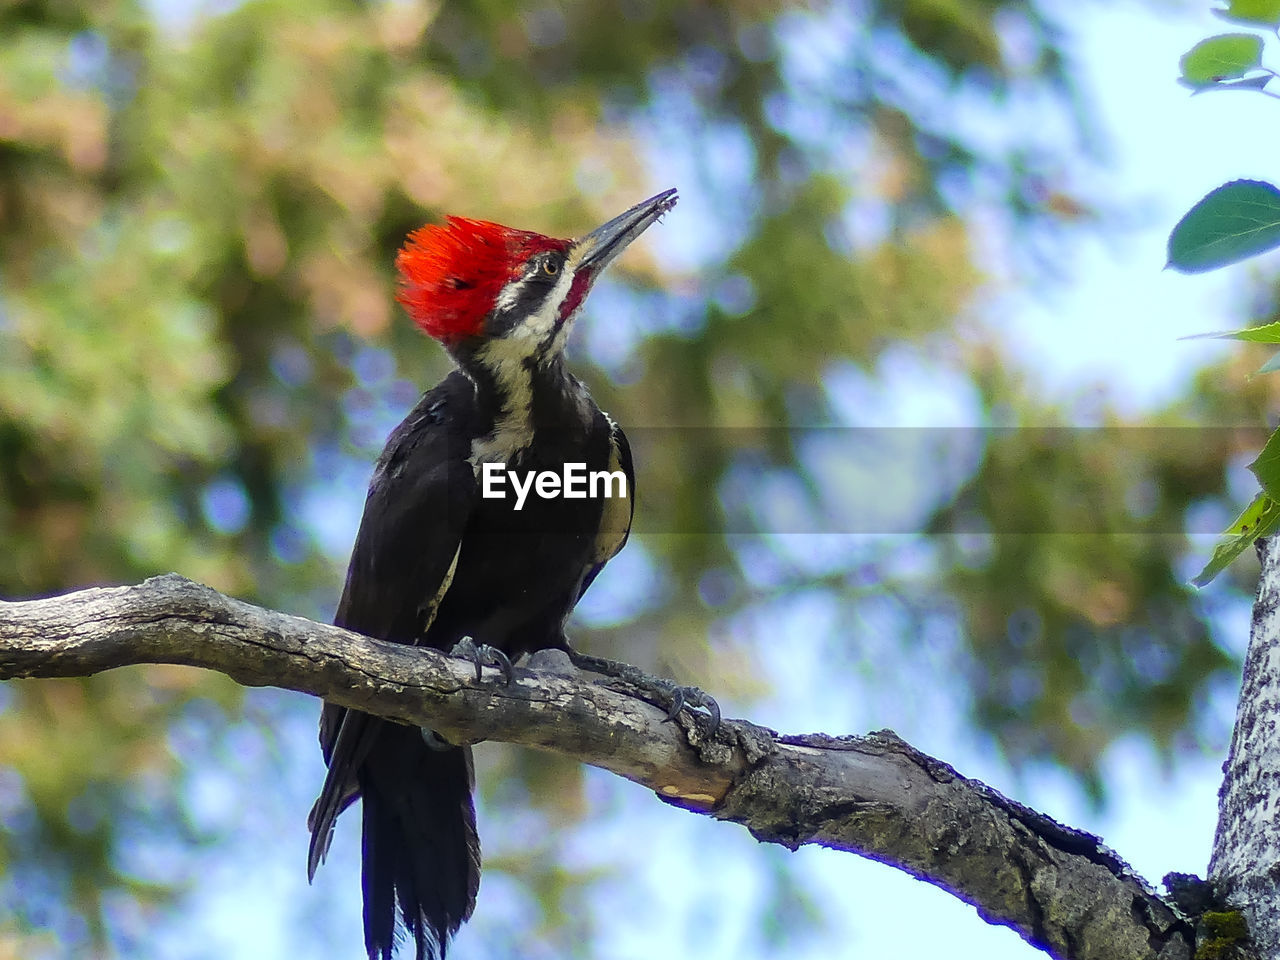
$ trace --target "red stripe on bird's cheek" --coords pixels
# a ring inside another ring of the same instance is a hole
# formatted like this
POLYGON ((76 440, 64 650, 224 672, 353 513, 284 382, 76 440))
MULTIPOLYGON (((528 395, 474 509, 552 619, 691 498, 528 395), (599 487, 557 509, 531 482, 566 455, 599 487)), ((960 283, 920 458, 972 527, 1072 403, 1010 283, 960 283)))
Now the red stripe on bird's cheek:
POLYGON ((559 315, 559 321, 563 323, 580 307, 590 287, 592 278, 590 270, 583 270, 575 275, 568 293, 560 306, 559 315))

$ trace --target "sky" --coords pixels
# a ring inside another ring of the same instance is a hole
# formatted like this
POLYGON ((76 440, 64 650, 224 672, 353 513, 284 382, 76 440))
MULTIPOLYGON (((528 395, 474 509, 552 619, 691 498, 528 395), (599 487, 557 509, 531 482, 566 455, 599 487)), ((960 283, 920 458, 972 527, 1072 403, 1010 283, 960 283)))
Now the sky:
MULTIPOLYGON (((1163 269, 1167 233, 1187 207, 1230 178, 1275 176, 1271 137, 1280 104, 1246 92, 1192 96, 1175 82, 1178 57, 1204 35, 1233 29, 1206 13, 1181 16, 1129 2, 1079 6, 1069 17, 1078 72, 1097 106, 1110 157, 1092 175, 1091 189, 1133 212, 1131 230, 1101 237, 1078 233, 1060 266, 1063 280, 1037 288, 993 291, 994 316, 1014 354, 1052 393, 1071 398, 1100 381, 1123 410, 1140 411, 1177 396, 1191 371, 1221 356, 1230 345, 1178 337, 1244 325, 1252 264, 1189 278, 1163 269)), ((630 882, 605 882, 590 904, 601 933, 599 960, 648 960, 665 945, 698 945, 699 960, 783 956, 793 960, 831 957, 834 943, 848 956, 1014 960, 1042 956, 1009 931, 982 923, 972 908, 893 869, 845 854, 812 848, 763 853, 743 829, 665 807, 640 788, 588 769, 586 795, 592 808, 608 812, 553 852, 572 868, 621 872, 630 882), (784 863, 822 912, 813 932, 761 949, 758 918, 786 878, 772 868, 784 863)), ((1205 872, 1215 823, 1220 767, 1232 720, 1233 697, 1222 697, 1213 750, 1162 769, 1141 744, 1121 742, 1102 761, 1111 803, 1098 810, 1060 773, 1049 767, 1016 773, 954 716, 945 660, 917 664, 918 687, 889 696, 805 696, 830 676, 827 663, 765 652, 775 693, 731 713, 787 732, 858 732, 890 726, 918 747, 1065 823, 1097 833, 1153 883, 1168 871, 1205 872)), ((315 750, 283 764, 284 801, 298 808, 290 832, 267 843, 252 830, 202 877, 202 908, 165 953, 189 958, 193 943, 224 960, 278 956, 311 958, 359 956, 357 816, 341 821, 332 855, 309 893, 301 881, 306 843, 303 814, 322 772, 315 750), (325 928, 345 931, 350 941, 331 947, 298 934, 309 911, 326 915, 325 928)), ((519 954, 515 932, 536 918, 499 874, 485 879, 475 919, 459 936, 449 956, 462 960, 519 954)), ((884 411, 896 424, 949 425, 966 408, 937 395, 884 411)), ((496 823, 481 810, 482 833, 490 856, 528 844, 527 824, 496 823)), ((824 614, 797 604, 785 628, 804 631, 824 614)), ((1239 610, 1224 635, 1237 652, 1244 650, 1246 622, 1239 610)), ((916 377, 908 365, 884 370, 886 395, 903 398, 891 381, 916 377)), ((313 730, 281 730, 283 744, 309 743, 313 730)), ((226 788, 214 779, 205 788, 214 804, 226 788)))
POLYGON ((1278 103, 1261 95, 1227 91, 1193 96, 1176 82, 1179 56, 1204 36, 1241 29, 1208 14, 1208 4, 1189 3, 1186 17, 1130 2, 1090 5, 1077 38, 1077 61, 1110 145, 1110 158, 1092 177, 1105 196, 1134 207, 1136 228, 1104 237, 1081 236, 1066 267, 1071 281, 1055 289, 1020 291, 1007 297, 1000 312, 1018 356, 1050 386, 1068 392, 1099 378, 1115 390, 1122 403, 1138 408, 1155 406, 1177 396, 1191 371, 1233 348, 1225 344, 1177 338, 1241 325, 1249 292, 1248 276, 1275 265, 1275 257, 1264 257, 1229 269, 1189 276, 1164 269, 1168 231, 1190 207, 1213 188, 1238 178, 1275 179, 1274 136, 1278 103))

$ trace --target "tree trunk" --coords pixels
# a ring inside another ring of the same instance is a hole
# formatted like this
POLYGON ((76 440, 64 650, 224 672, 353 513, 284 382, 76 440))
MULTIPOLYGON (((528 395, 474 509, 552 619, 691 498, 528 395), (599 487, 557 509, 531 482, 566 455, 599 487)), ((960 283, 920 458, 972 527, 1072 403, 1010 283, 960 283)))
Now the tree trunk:
POLYGON ((1243 913, 1258 957, 1280 958, 1280 537, 1258 541, 1261 570, 1235 725, 1219 803, 1219 817, 1208 874, 1217 898, 1243 913))

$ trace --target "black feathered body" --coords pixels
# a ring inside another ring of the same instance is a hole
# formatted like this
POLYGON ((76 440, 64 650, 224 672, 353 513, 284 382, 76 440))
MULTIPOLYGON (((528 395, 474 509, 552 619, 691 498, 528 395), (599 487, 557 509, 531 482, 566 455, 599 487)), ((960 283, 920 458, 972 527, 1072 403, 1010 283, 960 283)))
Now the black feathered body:
MULTIPOLYGON (((565 645, 564 623, 591 580, 624 543, 630 526, 633 474, 626 439, 556 356, 546 367, 528 361, 499 371, 476 361, 430 390, 392 433, 375 468, 335 623, 372 637, 448 651, 465 636, 500 649, 513 660, 529 651, 565 645), (501 500, 480 496, 484 461, 503 462, 510 471, 562 471, 565 463, 583 463, 586 471, 621 471, 626 477, 626 499, 541 497, 531 489, 520 511, 510 481, 501 500)), ((336 816, 359 795, 363 797, 363 875, 366 945, 371 958, 387 960, 393 951, 399 919, 419 959, 443 955, 447 939, 472 912, 479 880, 479 850, 473 805, 470 749, 431 743, 422 731, 326 703, 321 720, 321 744, 330 770, 312 816, 311 873, 327 849, 336 816)))

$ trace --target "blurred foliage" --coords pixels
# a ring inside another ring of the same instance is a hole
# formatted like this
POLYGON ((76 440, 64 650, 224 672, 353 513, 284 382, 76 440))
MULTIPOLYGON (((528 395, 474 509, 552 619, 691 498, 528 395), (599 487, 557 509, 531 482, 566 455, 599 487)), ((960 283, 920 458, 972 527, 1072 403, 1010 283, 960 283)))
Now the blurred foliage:
MULTIPOLYGON (((1280 246, 1280 189, 1266 181, 1234 180, 1209 192, 1178 221, 1168 238, 1168 266, 1183 273, 1205 272, 1247 259, 1280 246)), ((1198 43, 1181 58, 1179 82, 1198 94, 1216 89, 1252 90, 1274 98, 1278 94, 1268 88, 1277 73, 1261 64, 1265 40, 1253 34, 1232 33, 1210 37, 1198 43)), ((1280 520, 1280 430, 1273 433, 1249 467, 1262 488, 1224 532, 1208 562, 1192 582, 1204 587, 1259 539, 1273 535, 1280 520)), ((1280 4, 1247 0, 1230 0, 1226 8, 1213 11, 1223 18, 1255 29, 1280 27, 1280 4)), ((1257 343, 1280 344, 1280 324, 1274 324, 1221 334, 1217 337, 1257 343)), ((1258 370, 1259 375, 1280 370, 1280 352, 1276 352, 1258 370)))
MULTIPOLYGON (((1234 667, 1210 633, 1207 606, 1186 587, 1187 517, 1222 502, 1234 439, 1179 444, 1165 427, 1256 422, 1272 398, 1256 383, 1228 394, 1207 375, 1182 404, 1141 425, 1094 404, 1085 419, 1115 428, 1095 436, 1037 429, 1077 422, 1079 409, 1039 397, 981 322, 986 277, 974 254, 987 228, 1004 236, 1009 276, 1042 278, 1063 233, 1099 218, 1068 173, 1095 149, 1057 26, 1038 0, 921 0, 801 5, 766 0, 316 4, 261 0, 193 13, 183 5, 0 0, 0 554, 0 597, 24 597, 175 570, 256 602, 322 618, 332 610, 369 465, 389 428, 446 361, 393 313, 391 262, 407 230, 449 211, 570 236, 674 181, 685 200, 647 242, 682 251, 659 266, 636 250, 594 296, 573 351, 599 399, 637 438, 641 529, 687 536, 639 536, 624 556, 628 582, 604 577, 589 598, 583 643, 740 698, 762 688, 757 656, 727 629, 797 591, 822 595, 849 615, 813 643, 841 663, 869 639, 849 630, 872 605, 894 604, 902 630, 884 674, 910 679, 921 624, 944 621, 959 635, 965 705, 1012 760, 1059 762, 1098 794, 1097 759, 1109 742, 1136 733, 1165 751, 1197 736, 1208 687, 1234 667), (958 381, 972 395, 974 423, 993 426, 961 471, 918 462, 910 483, 861 486, 853 501, 904 501, 914 529, 949 535, 911 542, 925 561, 900 563, 901 537, 829 548, 789 540, 780 509, 837 534, 828 449, 788 428, 877 426, 850 385, 887 382, 886 363, 913 356, 920 377, 892 380, 896 392, 958 381), (1003 118, 1033 108, 1048 133, 1003 118), (644 453, 645 427, 670 428, 644 453)), ((11 907, 0 947, 39 956, 53 938, 75 955, 123 951, 103 902, 124 896, 150 909, 182 889, 179 881, 134 855, 138 832, 195 843, 185 776, 212 756, 217 742, 175 747, 174 724, 212 707, 223 729, 243 708, 240 694, 222 678, 154 668, 7 689, 0 735, 0 901, 11 907)), ((559 867, 550 836, 531 855, 494 858, 540 897, 546 923, 534 933, 553 955, 589 955, 592 926, 578 899, 597 872, 559 867)), ((536 804, 551 822, 570 826, 586 811, 576 770, 504 754, 483 780, 487 803, 506 812, 536 804)), ((781 878, 765 938, 811 907, 781 878)))

